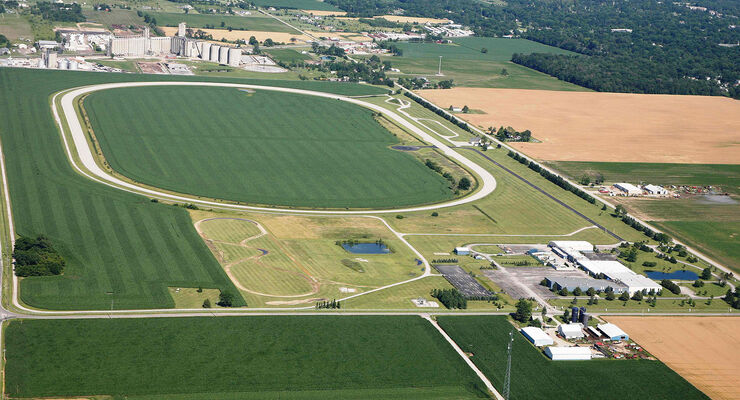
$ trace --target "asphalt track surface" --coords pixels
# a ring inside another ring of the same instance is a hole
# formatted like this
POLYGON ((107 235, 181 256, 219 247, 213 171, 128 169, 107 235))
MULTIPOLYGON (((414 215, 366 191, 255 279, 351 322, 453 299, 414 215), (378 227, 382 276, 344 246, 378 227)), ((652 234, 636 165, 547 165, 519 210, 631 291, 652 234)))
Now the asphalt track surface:
MULTIPOLYGON (((456 206, 482 199, 492 193, 496 187, 496 180, 488 171, 454 150, 437 138, 421 129, 396 113, 383 107, 354 98, 334 94, 289 88, 255 85, 201 82, 123 82, 88 86, 65 91, 61 96, 60 103, 68 131, 72 138, 74 146, 70 146, 65 137, 65 145, 68 158, 77 171, 87 177, 100 183, 122 190, 172 201, 239 210, 264 211, 276 211, 300 214, 320 214, 361 215, 425 211, 456 206), (446 156, 458 162, 476 174, 480 184, 477 191, 465 197, 441 203, 411 207, 391 209, 349 210, 312 210, 250 206, 197 199, 186 195, 177 195, 142 186, 116 178, 98 166, 89 146, 74 104, 77 97, 100 90, 130 87, 150 87, 153 86, 194 86, 227 87, 272 91, 321 97, 343 101, 367 108, 380 113, 417 135, 424 141, 435 146, 446 156), (74 158, 73 150, 79 159, 80 166, 74 158)), ((55 105, 57 94, 52 98, 52 110, 56 121, 63 133, 65 125, 62 121, 55 105)))

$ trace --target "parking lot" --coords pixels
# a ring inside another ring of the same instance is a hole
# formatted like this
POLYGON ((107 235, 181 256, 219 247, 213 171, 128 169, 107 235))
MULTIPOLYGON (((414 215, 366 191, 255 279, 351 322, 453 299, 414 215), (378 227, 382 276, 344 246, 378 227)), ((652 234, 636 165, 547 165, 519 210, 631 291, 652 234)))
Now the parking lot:
POLYGON ((561 270, 557 271, 549 267, 542 266, 540 267, 509 267, 504 270, 500 269, 496 270, 487 270, 483 271, 484 275, 493 281, 514 299, 527 298, 532 297, 521 285, 526 285, 543 298, 548 299, 558 298, 559 296, 553 293, 546 287, 539 284, 547 276, 572 277, 585 278, 589 276, 581 270, 561 270))

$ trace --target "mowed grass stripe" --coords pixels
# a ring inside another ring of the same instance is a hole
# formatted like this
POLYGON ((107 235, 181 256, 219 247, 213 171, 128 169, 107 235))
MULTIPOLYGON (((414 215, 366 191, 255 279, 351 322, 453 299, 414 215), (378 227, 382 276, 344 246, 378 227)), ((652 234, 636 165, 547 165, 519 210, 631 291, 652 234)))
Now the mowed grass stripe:
POLYGON ((199 395, 203 398, 231 392, 292 392, 299 395, 303 390, 323 390, 324 398, 383 398, 382 390, 451 388, 455 393, 446 393, 446 398, 475 398, 482 394, 481 383, 437 331, 426 321, 416 316, 303 316, 291 318, 278 317, 170 318, 96 320, 34 320, 12 321, 6 329, 6 393, 13 397, 82 396, 91 394, 120 396, 199 395))
MULTIPOLYGON (((67 260, 64 276, 27 278, 21 281, 20 297, 23 302, 34 307, 54 309, 110 309, 112 301, 115 309, 167 308, 175 306, 167 290, 168 285, 236 290, 193 228, 189 215, 183 209, 150 202, 146 199, 92 182, 74 172, 68 162, 59 133, 52 118, 49 102, 51 94, 64 89, 99 83, 128 81, 185 80, 215 81, 207 78, 90 73, 2 68, 0 72, 0 107, 4 112, 4 118, 0 118, 0 132, 5 158, 16 233, 31 236, 42 234, 48 235, 67 260), (177 255, 179 245, 186 249, 185 255, 177 255), (105 215, 111 211, 119 215, 115 219, 105 215), (119 230, 126 233, 123 237, 116 234, 119 230), (159 224, 167 228, 160 231, 159 224)), ((295 87, 348 95, 377 94, 386 90, 364 85, 270 80, 245 80, 223 78, 219 81, 295 87)), ((126 122, 137 123, 139 117, 126 122)))
POLYGON ((289 206, 338 208, 345 207, 370 208, 403 206, 441 201, 453 197, 444 179, 411 156, 388 148, 398 140, 374 120, 370 111, 344 102, 301 95, 261 91, 251 94, 232 88, 165 87, 112 89, 93 93, 85 101, 96 134, 111 166, 122 174, 140 182, 179 192, 257 204, 289 206), (151 121, 151 125, 126 123, 132 119, 151 121), (191 106, 195 98, 199 107, 191 106), (168 173, 161 173, 164 165, 168 173))

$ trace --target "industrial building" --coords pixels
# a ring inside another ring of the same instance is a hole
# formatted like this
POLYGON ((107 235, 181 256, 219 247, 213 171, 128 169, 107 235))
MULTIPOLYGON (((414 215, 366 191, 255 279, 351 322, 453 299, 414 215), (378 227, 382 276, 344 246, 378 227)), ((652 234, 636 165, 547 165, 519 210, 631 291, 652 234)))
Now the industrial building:
POLYGON ((614 186, 615 187, 624 193, 630 196, 638 195, 642 194, 642 190, 638 187, 634 185, 627 183, 615 183, 614 186))
POLYGON ((531 342, 536 346, 549 346, 553 344, 554 340, 541 329, 537 327, 526 327, 521 329, 521 333, 531 342))
POLYGON ((558 326, 558 332, 563 338, 568 339, 580 339, 585 337, 583 330, 583 324, 579 323, 571 323, 569 324, 562 324, 558 326))
MULTIPOLYGON (((608 260, 590 259, 583 254, 578 248, 585 249, 587 243, 593 250, 593 246, 589 242, 573 241, 552 241, 549 245, 553 248, 553 252, 565 258, 587 272, 592 276, 596 276, 603 277, 610 281, 623 285, 631 296, 638 291, 644 291, 648 292, 651 290, 658 291, 663 288, 654 281, 642 275, 636 273, 616 260, 608 260)), ((609 285, 616 289, 617 285, 609 285)))
POLYGON ((114 37, 109 40, 108 51, 108 56, 129 56, 138 57, 150 55, 166 55, 172 53, 172 37, 150 37, 150 31, 148 27, 144 29, 143 36, 125 37, 114 37))
POLYGON ((629 338, 628 334, 626 333, 614 324, 610 323, 602 324, 597 325, 597 329, 603 333, 607 337, 611 340, 628 340, 629 338))
POLYGON ((552 346, 545 349, 545 354, 551 359, 555 361, 562 360, 591 360, 591 350, 586 347, 554 347, 552 346))
POLYGON ((454 253, 458 255, 469 255, 470 253, 470 251, 468 247, 457 247, 454 249, 454 253))
POLYGON ((549 288, 557 290, 564 288, 571 292, 578 288, 585 293, 589 288, 593 288, 594 290, 604 292, 609 286, 613 289, 615 293, 619 294, 627 290, 627 286, 615 282, 603 279, 584 278, 572 277, 545 277, 547 283, 549 288))

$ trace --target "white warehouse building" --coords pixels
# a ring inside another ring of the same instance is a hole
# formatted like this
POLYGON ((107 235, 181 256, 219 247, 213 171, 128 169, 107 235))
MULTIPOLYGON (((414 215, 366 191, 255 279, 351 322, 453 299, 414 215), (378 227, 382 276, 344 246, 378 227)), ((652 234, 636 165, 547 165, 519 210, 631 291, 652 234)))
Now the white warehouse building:
POLYGON ((545 349, 545 354, 551 359, 555 361, 560 360, 591 360, 591 350, 586 347, 556 347, 552 346, 545 349))
POLYGON ((571 323, 569 324, 562 324, 558 326, 558 332, 563 338, 568 339, 579 339, 585 337, 583 330, 583 324, 579 323, 571 323))
POLYGON ((521 329, 521 333, 531 342, 536 346, 548 346, 554 343, 553 339, 548 335, 541 329, 536 327, 526 327, 521 329))
POLYGON ((631 196, 634 195, 638 195, 642 193, 642 190, 638 187, 629 183, 615 183, 614 186, 621 191, 631 196))

